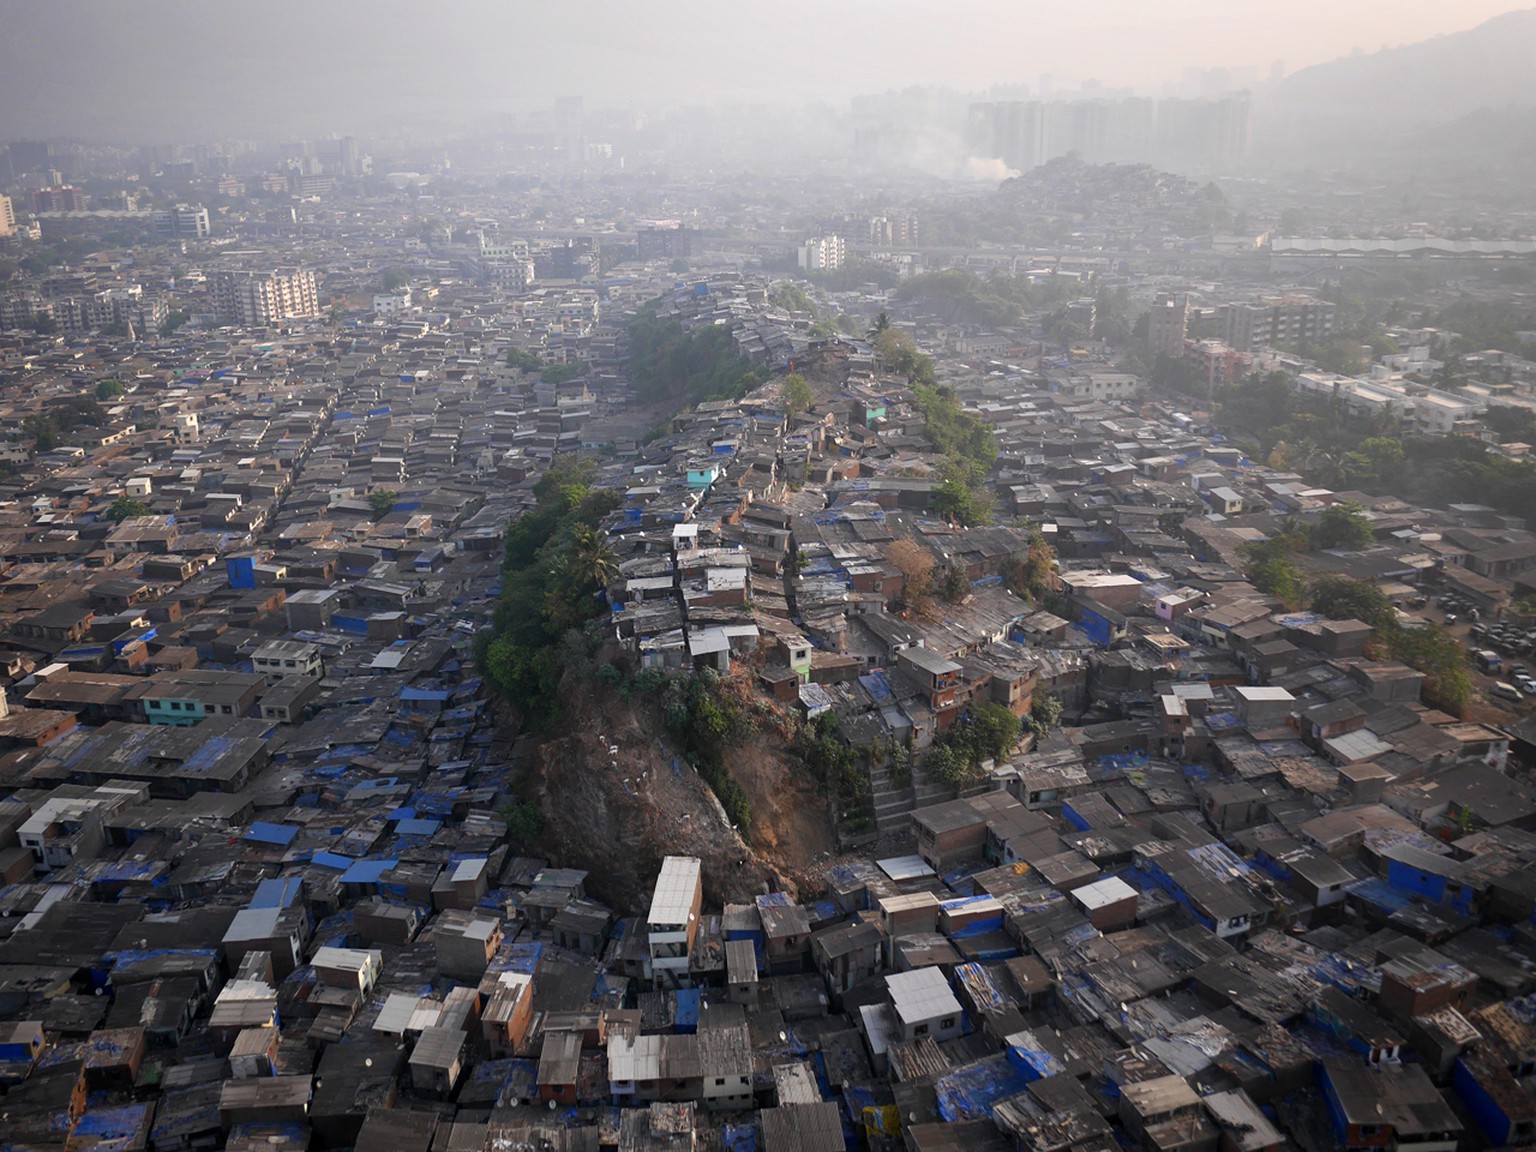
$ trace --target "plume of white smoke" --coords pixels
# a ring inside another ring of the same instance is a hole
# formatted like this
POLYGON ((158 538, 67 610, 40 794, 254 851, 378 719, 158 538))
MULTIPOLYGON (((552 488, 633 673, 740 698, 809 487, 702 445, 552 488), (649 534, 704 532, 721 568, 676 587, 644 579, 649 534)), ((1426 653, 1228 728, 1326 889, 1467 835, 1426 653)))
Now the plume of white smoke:
POLYGON ((906 134, 906 152, 903 158, 908 166, 926 174, 948 180, 996 183, 1020 175, 999 159, 976 155, 959 133, 935 126, 925 126, 906 134))

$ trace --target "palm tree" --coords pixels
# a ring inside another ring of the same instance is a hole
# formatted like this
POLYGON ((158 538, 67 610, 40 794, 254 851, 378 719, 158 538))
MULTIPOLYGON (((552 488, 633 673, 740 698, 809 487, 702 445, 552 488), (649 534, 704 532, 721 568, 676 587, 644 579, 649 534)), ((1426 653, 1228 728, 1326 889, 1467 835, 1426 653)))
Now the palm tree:
POLYGON ((891 326, 888 314, 885 310, 880 310, 873 324, 866 332, 866 339, 873 341, 891 326))
POLYGON ((567 553, 565 567, 571 579, 583 589, 601 589, 618 573, 617 559, 609 545, 605 535, 589 525, 576 525, 570 531, 570 547, 567 553))

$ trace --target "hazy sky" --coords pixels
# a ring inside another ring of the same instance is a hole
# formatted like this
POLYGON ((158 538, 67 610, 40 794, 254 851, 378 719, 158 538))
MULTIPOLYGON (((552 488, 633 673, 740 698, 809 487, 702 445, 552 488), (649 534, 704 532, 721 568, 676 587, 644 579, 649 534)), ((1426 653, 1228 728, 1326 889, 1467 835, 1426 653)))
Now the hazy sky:
POLYGON ((973 90, 1010 83, 1037 85, 1042 74, 1157 92, 1193 67, 1252 67, 1262 75, 1279 59, 1289 72, 1360 49, 1369 52, 1471 27, 1499 13, 1530 5, 1500 0, 667 0, 441 0, 433 5, 414 0, 0 0, 0 105, 6 137, 49 134, 136 141, 375 130, 404 115, 417 125, 427 112, 461 123, 497 111, 531 107, 558 95, 584 95, 589 107, 620 102, 649 107, 722 98, 843 100, 854 94, 929 83, 973 90))

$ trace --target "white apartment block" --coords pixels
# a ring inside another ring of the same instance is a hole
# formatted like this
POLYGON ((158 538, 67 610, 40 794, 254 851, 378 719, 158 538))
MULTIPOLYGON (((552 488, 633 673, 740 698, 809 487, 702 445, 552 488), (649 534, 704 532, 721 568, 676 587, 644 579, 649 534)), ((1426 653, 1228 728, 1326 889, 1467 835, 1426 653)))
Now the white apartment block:
POLYGON ((846 259, 846 243, 840 236, 830 236, 811 238, 801 245, 798 251, 798 259, 799 267, 808 271, 834 270, 842 267, 846 259))
POLYGON ((312 271, 290 268, 264 273, 248 272, 220 272, 213 277, 211 283, 215 310, 221 322, 249 326, 266 326, 294 318, 311 318, 320 314, 316 279, 312 271))

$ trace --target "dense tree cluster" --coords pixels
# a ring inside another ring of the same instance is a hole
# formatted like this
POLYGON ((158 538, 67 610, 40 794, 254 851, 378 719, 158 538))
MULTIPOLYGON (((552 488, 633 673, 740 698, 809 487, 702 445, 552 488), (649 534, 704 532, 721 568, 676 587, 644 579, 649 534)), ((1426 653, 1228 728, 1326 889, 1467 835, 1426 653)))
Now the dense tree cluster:
POLYGON ((715 399, 737 399, 761 380, 755 370, 737 354, 731 331, 727 326, 708 326, 688 333, 675 318, 658 318, 654 303, 641 308, 628 327, 631 362, 631 379, 634 392, 641 401, 651 403, 664 401, 675 407, 685 407, 715 399))
POLYGON ((534 486, 537 504, 511 525, 506 538, 502 592, 482 661, 488 679, 522 709, 525 722, 537 727, 551 727, 559 711, 559 665, 555 648, 569 630, 578 629, 602 610, 597 594, 615 570, 613 556, 597 527, 604 515, 618 504, 617 493, 590 488, 595 470, 590 460, 557 463, 534 486))
POLYGON ((1425 674, 1424 696, 1455 715, 1471 699, 1473 688, 1466 666, 1466 656, 1460 643, 1442 628, 1429 623, 1403 627, 1389 598, 1371 583, 1337 575, 1325 575, 1314 580, 1310 588, 1310 609, 1330 619, 1356 619, 1371 625, 1375 632, 1374 643, 1380 654, 1425 674))
POLYGON ((944 457, 940 482, 932 494, 930 509, 936 515, 964 526, 984 525, 990 518, 991 498, 983 484, 996 459, 997 449, 992 427, 977 414, 964 411, 952 390, 945 386, 914 385, 916 405, 924 417, 926 435, 944 457))
POLYGON ((1021 735, 1021 720, 1003 705, 992 702, 985 702, 973 707, 934 742, 923 760, 924 769, 931 778, 952 786, 963 786, 980 778, 984 760, 1003 760, 1015 747, 1021 735))
MULTIPOLYGON (((1526 515, 1536 504, 1536 464, 1492 453, 1481 440, 1460 436, 1427 438, 1400 431, 1395 413, 1384 413, 1375 417, 1350 417, 1339 396, 1323 397, 1298 393, 1282 371, 1263 376, 1254 375, 1224 393, 1216 412, 1218 426, 1272 465, 1296 470, 1313 483, 1334 489, 1394 495, 1412 503, 1435 506, 1464 502, 1482 503, 1512 515, 1526 515)), ((1507 436, 1519 439, 1535 429, 1528 417, 1495 409, 1488 414, 1494 426, 1508 428, 1507 436)))

